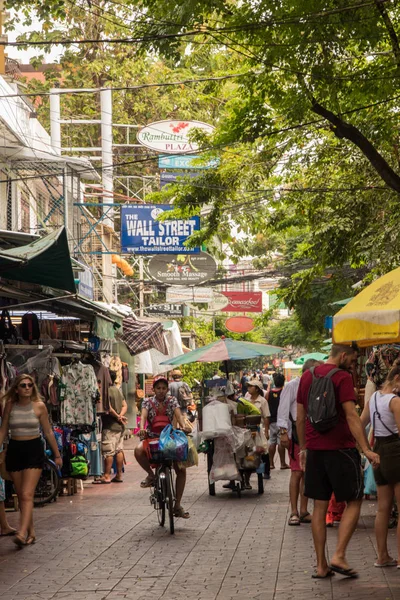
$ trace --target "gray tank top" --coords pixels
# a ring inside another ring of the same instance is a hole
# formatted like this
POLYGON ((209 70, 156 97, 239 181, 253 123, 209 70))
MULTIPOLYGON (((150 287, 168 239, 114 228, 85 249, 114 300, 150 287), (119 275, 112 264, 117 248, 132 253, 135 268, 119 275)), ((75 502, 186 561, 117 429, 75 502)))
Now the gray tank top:
POLYGON ((14 403, 11 410, 9 418, 9 423, 10 433, 12 438, 25 437, 38 437, 40 434, 40 427, 39 420, 34 411, 32 401, 28 405, 22 406, 14 403))

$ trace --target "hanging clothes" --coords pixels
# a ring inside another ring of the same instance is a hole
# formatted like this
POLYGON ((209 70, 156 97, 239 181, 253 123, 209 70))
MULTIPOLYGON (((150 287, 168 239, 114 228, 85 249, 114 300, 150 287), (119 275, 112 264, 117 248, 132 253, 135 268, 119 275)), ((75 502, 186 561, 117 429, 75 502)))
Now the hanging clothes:
POLYGON ((109 367, 110 371, 115 371, 117 375, 116 382, 115 380, 115 385, 119 388, 121 387, 123 378, 122 377, 122 362, 119 356, 113 356, 111 359, 109 367))
POLYGON ((71 425, 92 425, 94 418, 94 399, 98 391, 97 379, 92 365, 85 365, 78 360, 63 368, 63 374, 61 380, 64 389, 63 398, 61 404, 61 423, 71 425))
POLYGON ((168 354, 168 350, 164 335, 164 331, 162 323, 150 323, 146 321, 138 320, 132 317, 129 317, 123 320, 123 332, 119 337, 126 345, 131 355, 135 355, 151 348, 155 348, 165 355, 168 354))
POLYGON ((100 397, 99 401, 96 406, 96 410, 97 414, 101 413, 108 412, 110 404, 109 403, 109 389, 112 384, 112 381, 110 376, 109 369, 101 363, 96 361, 97 362, 93 365, 96 376, 98 383, 100 380, 100 397))
POLYGON ((396 359, 400 357, 400 346, 395 344, 385 344, 376 347, 371 353, 366 363, 365 367, 367 375, 371 379, 378 389, 382 386, 388 374, 396 359))

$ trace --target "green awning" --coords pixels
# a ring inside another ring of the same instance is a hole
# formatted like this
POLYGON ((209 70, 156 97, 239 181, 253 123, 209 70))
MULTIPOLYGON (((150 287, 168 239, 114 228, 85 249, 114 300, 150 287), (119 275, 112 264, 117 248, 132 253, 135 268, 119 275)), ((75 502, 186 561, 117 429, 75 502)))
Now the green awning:
POLYGON ((62 227, 46 236, 34 241, 30 244, 6 250, 0 251, 0 277, 7 279, 37 284, 76 293, 76 289, 65 227, 62 227))
POLYGON ((331 305, 340 306, 345 306, 354 298, 350 297, 352 298, 348 298, 337 301, 330 303, 331 305))

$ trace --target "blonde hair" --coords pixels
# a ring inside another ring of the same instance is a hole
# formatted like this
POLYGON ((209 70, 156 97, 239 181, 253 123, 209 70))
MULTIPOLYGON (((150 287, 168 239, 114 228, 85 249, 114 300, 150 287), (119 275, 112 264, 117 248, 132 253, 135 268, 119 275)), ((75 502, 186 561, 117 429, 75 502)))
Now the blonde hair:
POLYGON ((44 401, 40 394, 38 388, 34 379, 31 375, 27 374, 21 374, 14 380, 11 386, 3 396, 2 399, 3 407, 8 403, 16 403, 18 400, 18 388, 22 380, 28 379, 33 385, 31 399, 34 402, 44 401))

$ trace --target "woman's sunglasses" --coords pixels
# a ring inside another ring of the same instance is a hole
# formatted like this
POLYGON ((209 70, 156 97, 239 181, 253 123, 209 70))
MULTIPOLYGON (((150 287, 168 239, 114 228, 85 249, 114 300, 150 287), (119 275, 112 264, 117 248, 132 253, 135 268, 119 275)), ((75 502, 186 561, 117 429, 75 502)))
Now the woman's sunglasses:
POLYGON ((33 383, 22 383, 18 385, 20 386, 18 387, 25 388, 31 388, 33 387, 33 383))

